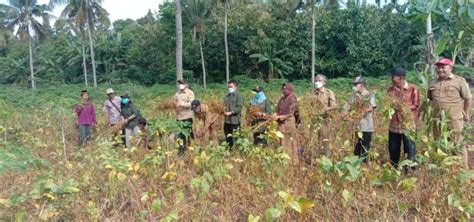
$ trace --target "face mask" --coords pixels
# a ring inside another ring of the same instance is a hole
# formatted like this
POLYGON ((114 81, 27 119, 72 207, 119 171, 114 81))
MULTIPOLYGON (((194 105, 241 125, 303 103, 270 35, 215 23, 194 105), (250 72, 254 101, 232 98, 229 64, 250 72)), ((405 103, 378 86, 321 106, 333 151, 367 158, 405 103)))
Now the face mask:
POLYGON ((185 85, 181 84, 179 84, 179 88, 180 90, 184 90, 185 89, 185 85))
POLYGON ((323 87, 323 83, 318 81, 314 83, 316 84, 315 85, 316 89, 319 89, 323 87))
POLYGON ((129 99, 127 98, 122 98, 122 102, 121 100, 122 104, 127 104, 129 101, 129 99))
POLYGON ((228 88, 229 92, 230 93, 234 93, 235 92, 235 88, 228 88))

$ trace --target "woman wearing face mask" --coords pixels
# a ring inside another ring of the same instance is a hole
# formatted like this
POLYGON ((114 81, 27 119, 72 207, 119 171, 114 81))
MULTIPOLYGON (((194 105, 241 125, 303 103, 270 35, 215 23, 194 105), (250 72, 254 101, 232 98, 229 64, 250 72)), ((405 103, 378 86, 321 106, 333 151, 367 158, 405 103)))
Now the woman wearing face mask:
POLYGON ((139 110, 135 107, 130 99, 130 95, 126 94, 122 96, 121 97, 121 109, 124 120, 126 123, 124 127, 125 129, 125 143, 127 148, 132 146, 131 145, 131 136, 132 136, 137 139, 135 140, 139 142, 139 131, 138 122, 137 118, 140 114, 139 110))
POLYGON ((344 116, 353 108, 355 103, 362 103, 365 107, 363 111, 362 117, 359 122, 355 133, 357 140, 354 151, 354 155, 364 158, 364 162, 368 162, 367 154, 370 148, 371 141, 374 128, 373 110, 376 108, 376 99, 374 94, 369 92, 365 87, 366 83, 365 79, 361 77, 356 77, 353 82, 353 91, 352 96, 344 106, 344 116))
POLYGON ((299 116, 298 115, 299 109, 296 97, 294 93, 294 87, 292 83, 287 83, 282 86, 283 95, 279 101, 276 110, 276 114, 274 114, 274 118, 277 119, 279 131, 284 135, 280 142, 285 152, 290 156, 291 160, 291 165, 295 166, 299 165, 299 160, 297 144, 297 124, 299 116))
POLYGON ((262 137, 266 130, 265 124, 261 124, 267 120, 268 116, 272 114, 272 110, 270 101, 266 97, 263 88, 259 86, 252 90, 255 92, 255 96, 250 102, 249 109, 255 109, 255 112, 251 113, 247 112, 248 115, 252 115, 247 117, 247 121, 255 128, 253 136, 254 138, 254 145, 258 145, 266 147, 267 143, 266 139, 262 137))

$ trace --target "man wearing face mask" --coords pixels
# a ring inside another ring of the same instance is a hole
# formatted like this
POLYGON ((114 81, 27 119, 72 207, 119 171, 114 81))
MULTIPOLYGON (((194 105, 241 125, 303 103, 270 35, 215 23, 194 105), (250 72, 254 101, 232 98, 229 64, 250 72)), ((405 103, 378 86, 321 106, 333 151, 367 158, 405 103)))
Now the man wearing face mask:
POLYGON ((374 94, 370 92, 366 89, 366 82, 364 78, 359 76, 354 79, 353 84, 353 92, 351 97, 345 105, 344 108, 344 116, 350 110, 351 110, 356 103, 361 103, 363 107, 363 111, 362 116, 358 125, 355 133, 357 140, 354 151, 354 155, 364 158, 364 162, 368 162, 367 154, 370 148, 371 141, 374 128, 373 110, 376 108, 376 99, 374 94))
MULTIPOLYGON (((446 112, 447 116, 448 130, 454 132, 454 141, 456 145, 461 145, 463 140, 462 132, 464 124, 464 122, 470 122, 470 109, 472 97, 469 87, 465 79, 459 76, 454 75, 452 72, 453 63, 450 59, 444 58, 435 63, 437 78, 432 81, 429 86, 428 95, 430 102, 430 104, 433 108, 433 118, 435 122, 433 129, 433 134, 435 139, 438 139, 440 135, 439 124, 442 110, 446 112)), ((463 155, 467 166, 468 155, 467 147, 463 148, 463 155)))
POLYGON ((229 147, 232 148, 234 143, 232 135, 234 131, 239 129, 241 124, 241 112, 243 105, 243 97, 237 92, 238 82, 235 80, 230 80, 228 83, 228 93, 225 97, 224 102, 225 108, 224 117, 225 115, 224 129, 224 133, 226 137, 226 141, 229 147))
POLYGON ((415 128, 417 127, 409 124, 411 122, 417 125, 419 117, 419 111, 421 104, 420 94, 416 86, 407 82, 405 78, 406 72, 403 68, 398 68, 391 71, 392 81, 392 86, 386 91, 394 101, 399 102, 403 106, 410 110, 410 116, 403 116, 402 114, 403 110, 399 110, 404 107, 396 107, 395 112, 391 118, 389 128, 388 148, 391 162, 394 167, 397 167, 400 159, 401 147, 403 141, 404 153, 408 154, 408 159, 413 161, 415 160, 416 150, 414 141, 405 134, 408 127, 415 128), (406 120, 400 118, 411 118, 412 121, 405 119, 406 120))
POLYGON ((314 98, 322 105, 323 119, 321 127, 319 131, 319 140, 322 141, 322 147, 326 156, 330 156, 330 150, 329 146, 330 142, 330 128, 331 130, 330 121, 330 113, 337 109, 337 104, 335 95, 333 91, 325 87, 326 83, 326 76, 321 74, 317 74, 315 78, 315 88, 311 93, 314 98))
POLYGON ((176 110, 176 117, 179 122, 182 123, 182 128, 181 130, 186 132, 190 136, 186 136, 182 131, 178 135, 179 140, 180 138, 179 155, 183 155, 186 149, 190 142, 190 138, 193 138, 192 126, 193 122, 193 114, 192 107, 191 103, 195 98, 193 91, 188 88, 188 81, 184 79, 176 81, 179 85, 179 90, 175 93, 174 99, 176 110))

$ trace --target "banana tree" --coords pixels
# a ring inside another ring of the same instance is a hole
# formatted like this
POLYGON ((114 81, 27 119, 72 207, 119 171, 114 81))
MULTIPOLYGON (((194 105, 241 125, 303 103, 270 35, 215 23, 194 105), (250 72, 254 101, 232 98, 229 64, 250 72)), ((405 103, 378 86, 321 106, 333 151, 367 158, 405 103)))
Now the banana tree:
POLYGON ((256 59, 257 64, 263 64, 267 65, 268 69, 268 74, 265 79, 269 79, 268 80, 273 78, 275 72, 279 74, 280 78, 284 79, 286 74, 292 70, 293 69, 277 56, 284 52, 284 50, 276 51, 271 50, 267 52, 265 52, 262 54, 253 54, 249 56, 249 58, 256 59))

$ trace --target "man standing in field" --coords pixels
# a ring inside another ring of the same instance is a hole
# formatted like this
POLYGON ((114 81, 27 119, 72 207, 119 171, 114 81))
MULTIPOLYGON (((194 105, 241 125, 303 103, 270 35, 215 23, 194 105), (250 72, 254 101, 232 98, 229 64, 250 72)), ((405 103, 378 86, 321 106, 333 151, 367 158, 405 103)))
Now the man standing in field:
POLYGON ((353 91, 352 96, 346 104, 344 108, 344 116, 346 116, 345 114, 352 109, 355 109, 352 111, 357 112, 359 122, 357 128, 355 135, 357 139, 354 151, 354 155, 358 156, 364 159, 364 162, 368 162, 367 154, 370 149, 371 140, 374 129, 374 124, 373 111, 376 107, 376 99, 374 94, 370 92, 366 89, 366 82, 364 78, 359 76, 354 79, 353 84, 353 91))
POLYGON ((81 91, 81 96, 82 100, 75 106, 75 111, 77 115, 77 124, 79 133, 78 144, 79 148, 84 146, 86 142, 90 139, 91 135, 91 128, 95 126, 97 122, 96 119, 96 114, 95 109, 93 103, 89 99, 89 95, 87 90, 81 91))
POLYGON ((406 135, 407 129, 416 129, 416 125, 418 122, 419 114, 419 110, 421 103, 420 94, 416 86, 407 82, 405 78, 406 72, 404 69, 398 68, 391 72, 392 80, 392 85, 387 92, 393 100, 394 113, 391 118, 389 128, 388 148, 391 162, 394 167, 397 167, 400 159, 401 147, 403 141, 404 152, 408 155, 409 160, 415 161, 416 149, 414 141, 406 135))
MULTIPOLYGON (((118 96, 116 96, 114 90, 111 88, 106 89, 107 98, 105 101, 103 107, 103 111, 106 118, 106 121, 109 127, 112 127, 116 125, 121 123, 123 120, 123 118, 121 114, 121 98, 118 96)), ((116 137, 121 131, 118 131, 116 135, 113 136, 116 137)), ((122 130, 122 134, 124 134, 123 130, 122 130)))
POLYGON ((174 101, 176 109, 176 118, 180 124, 181 131, 178 135, 180 145, 179 148, 179 155, 183 155, 187 148, 190 142, 190 138, 193 138, 192 126, 193 122, 193 114, 191 106, 192 101, 196 98, 192 90, 189 89, 188 80, 182 79, 177 81, 178 85, 179 85, 179 89, 174 96, 174 101))
POLYGON ((330 118, 330 114, 337 109, 337 104, 335 95, 333 91, 325 87, 327 77, 321 74, 318 74, 315 78, 315 88, 311 94, 313 98, 322 106, 318 107, 322 112, 322 116, 323 120, 321 126, 319 130, 319 141, 322 141, 322 147, 325 155, 329 157, 331 155, 330 148, 330 135, 331 127, 330 118))
POLYGON ((225 118, 224 125, 224 132, 226 139, 227 145, 228 143, 229 148, 232 148, 234 144, 234 139, 233 141, 232 133, 240 128, 241 124, 241 112, 243 105, 243 97, 237 92, 238 84, 237 80, 230 80, 228 83, 228 93, 224 99, 224 108, 225 106, 224 114, 225 118))
POLYGON ((202 104, 199 100, 193 100, 192 103, 192 109, 194 113, 195 120, 193 126, 193 130, 195 138, 202 138, 202 143, 205 144, 210 143, 208 142, 213 141, 218 145, 217 129, 221 126, 222 117, 219 113, 211 112, 206 104, 202 104), (198 126, 198 122, 202 121, 204 126, 198 126))
MULTIPOLYGON (((461 145, 463 140, 462 132, 464 124, 464 122, 470 122, 470 109, 472 96, 468 84, 465 79, 452 73, 453 63, 450 59, 444 58, 435 63, 437 78, 430 83, 428 91, 428 97, 433 110, 433 118, 435 122, 433 129, 433 134, 435 139, 438 139, 440 135, 440 130, 439 125, 442 111, 446 112, 448 129, 454 133, 454 141, 456 145, 461 145)), ((467 146, 463 150, 463 156, 467 167, 468 155, 467 146)))
POLYGON ((109 88, 105 90, 108 98, 107 98, 104 103, 103 110, 107 122, 109 126, 113 126, 121 122, 123 118, 122 117, 120 112, 121 112, 120 108, 121 104, 121 99, 120 97, 115 95, 113 88, 109 88))

